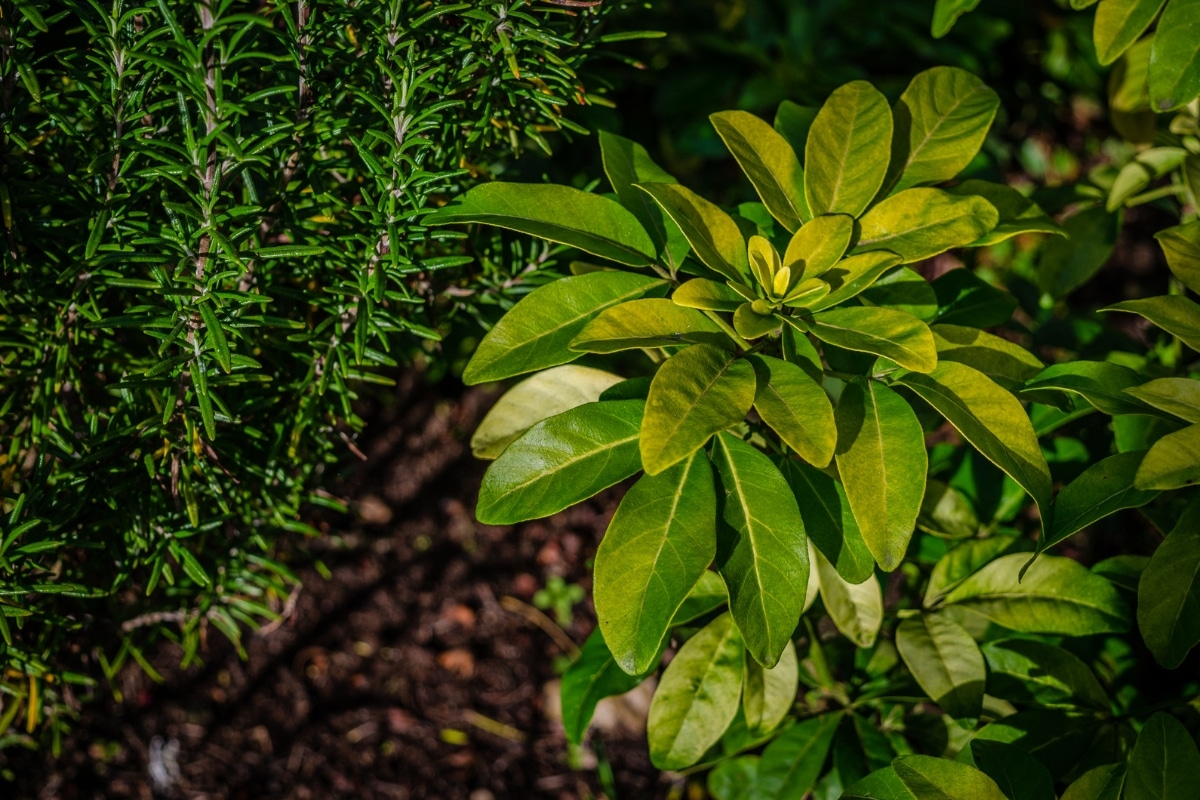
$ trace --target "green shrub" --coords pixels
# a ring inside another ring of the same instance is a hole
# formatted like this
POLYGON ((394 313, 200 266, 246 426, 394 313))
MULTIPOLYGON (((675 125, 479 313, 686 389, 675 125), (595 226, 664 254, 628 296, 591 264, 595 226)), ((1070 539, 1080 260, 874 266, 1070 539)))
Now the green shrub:
MULTIPOLYGON (((1018 299, 959 268, 930 281, 908 266, 953 248, 981 248, 1038 232, 1070 244, 1060 257, 1086 281, 1112 243, 1084 228, 1061 227, 1015 188, 964 176, 998 110, 997 96, 968 72, 943 67, 919 74, 892 107, 871 85, 859 80, 837 89, 818 110, 784 102, 771 125, 743 111, 714 114, 711 121, 762 201, 724 210, 677 183, 638 144, 602 133, 603 164, 614 195, 603 196, 556 185, 480 185, 425 219, 430 225, 475 222, 521 231, 583 251, 600 260, 523 298, 487 335, 463 375, 468 384, 523 376, 476 431, 475 452, 490 459, 476 513, 482 522, 504 525, 553 514, 637 474, 595 555, 594 596, 599 625, 562 681, 567 737, 579 743, 599 698, 627 691, 655 672, 668 645, 680 643, 659 681, 649 713, 648 743, 654 765, 686 773, 714 766, 707 785, 715 797, 1007 798, 1114 797, 1165 797, 1200 778, 1194 669, 1168 674, 1137 655, 1142 646, 1167 670, 1177 668, 1200 639, 1200 496, 1200 385, 1190 373, 1200 346, 1200 306, 1183 295, 1200 269, 1200 223, 1190 222, 1160 235, 1180 289, 1171 296, 1118 303, 1111 310, 1140 313, 1173 336, 1173 344, 1099 361, 1069 359, 1047 366, 1021 342, 1060 312, 1050 291, 1032 330, 1012 320, 1018 299), (1166 539, 1150 558, 1129 551, 1089 567, 1046 550, 1124 509, 1140 507, 1166 539), (629 349, 648 356, 608 372, 605 356, 629 349), (826 616, 841 636, 820 633, 826 616)), ((1075 207, 1110 203, 1113 193, 1083 188, 1075 207)), ((1185 153, 1198 152, 1193 126, 1177 142, 1185 153)), ((1145 200, 1184 197, 1186 187, 1145 200)))
POLYGON ((492 265, 479 286, 495 285, 534 259, 517 246, 425 228, 420 216, 476 175, 495 170, 529 143, 548 150, 550 133, 587 133, 563 113, 590 95, 576 70, 596 51, 599 24, 615 4, 585 10, 517 3, 300 2, 6 2, 0 2, 0 111, 3 115, 3 291, 0 295, 0 431, 3 510, 0 535, 0 748, 48 729, 56 742, 75 707, 73 696, 133 658, 150 670, 140 650, 160 637, 179 642, 190 664, 209 626, 237 643, 242 629, 276 617, 294 576, 275 554, 281 533, 315 534, 306 506, 342 507, 316 489, 328 466, 349 456, 360 427, 353 403, 364 385, 390 383, 389 369, 432 358, 451 306, 438 298, 444 272, 484 257, 492 265))

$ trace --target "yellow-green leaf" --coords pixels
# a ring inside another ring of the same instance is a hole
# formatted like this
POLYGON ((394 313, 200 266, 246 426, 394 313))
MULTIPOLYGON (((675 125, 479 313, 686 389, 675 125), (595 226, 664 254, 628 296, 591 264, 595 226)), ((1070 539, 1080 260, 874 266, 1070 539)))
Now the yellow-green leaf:
POLYGON ((999 221, 999 213, 987 200, 976 196, 958 197, 942 190, 930 188, 910 188, 891 196, 871 208, 861 219, 861 233, 855 252, 886 250, 899 254, 905 264, 929 258, 952 248, 971 245, 989 233, 999 221))
POLYGON ((1094 20, 1093 35, 1097 56, 1101 65, 1107 66, 1121 56, 1141 35, 1151 24, 1166 0, 1100 0, 1094 20))
POLYGON ((804 172, 796 154, 787 140, 763 120, 745 111, 727 111, 710 115, 711 122, 749 179, 771 215, 789 231, 794 231, 812 216, 804 195, 804 172))
POLYGON ((782 475, 771 461, 756 448, 725 432, 714 441, 713 458, 724 494, 716 564, 729 589, 731 612, 744 638, 748 650, 760 665, 774 667, 797 625, 803 608, 804 594, 799 588, 807 585, 810 569, 807 540, 795 499, 782 475))
POLYGON ((676 289, 671 298, 676 304, 688 308, 728 312, 734 311, 745 302, 745 298, 725 284, 705 278, 694 278, 685 282, 676 289))
POLYGON ((896 647, 918 683, 928 696, 948 714, 957 719, 973 719, 978 717, 982 709, 986 672, 983 656, 975 642, 964 628, 949 618, 938 614, 924 614, 901 621, 896 632, 896 647))
POLYGON ((491 329, 480 343, 463 373, 463 381, 469 385, 499 380, 569 362, 581 354, 568 348, 569 343, 588 321, 605 309, 633 299, 655 294, 664 295, 669 286, 665 281, 640 275, 613 271, 602 271, 560 279, 535 290, 520 301, 491 329))
POLYGON ((833 457, 836 438, 832 405, 821 386, 799 366, 776 358, 760 355, 753 355, 748 357, 756 372, 757 384, 754 406, 762 420, 776 432, 784 442, 807 461, 820 467, 827 466, 833 457))
POLYGON ((827 214, 815 218, 796 231, 789 243, 783 258, 783 264, 801 276, 799 280, 818 277, 837 264, 848 248, 853 235, 854 219, 846 214, 827 214))
POLYGON ((731 347, 733 342, 709 317, 698 311, 681 306, 666 298, 644 298, 626 302, 607 308, 588 322, 568 345, 572 350, 594 353, 609 353, 627 349, 660 347, 691 342, 731 347))
POLYGON ((888 358, 905 368, 920 372, 931 372, 938 364, 936 344, 929 327, 913 315, 897 309, 860 306, 834 309, 815 314, 809 323, 811 334, 824 341, 846 349, 872 353, 888 358))
POLYGON ((868 82, 859 80, 843 85, 832 93, 818 113, 809 131, 805 151, 804 191, 812 214, 843 213, 856 217, 865 210, 880 188, 887 172, 893 129, 892 114, 885 97, 868 82))
POLYGON ((884 192, 894 194, 914 186, 937 183, 952 179, 972 161, 981 146, 999 107, 999 97, 976 76, 961 69, 942 66, 921 72, 913 78, 894 108, 895 129, 890 166, 884 192))
POLYGON ((611 521, 595 556, 594 597, 597 616, 604 639, 621 669, 636 676, 652 667, 675 615, 710 564, 716 552, 716 498, 713 473, 706 454, 699 452, 657 475, 644 475, 626 494, 611 521))
POLYGON ((681 230, 698 258, 709 268, 731 280, 746 283, 750 280, 746 241, 736 222, 717 206, 681 185, 662 183, 640 183, 635 186, 650 195, 681 230))
POLYGON ((849 503, 866 545, 882 569, 892 572, 902 561, 911 538, 924 494, 927 468, 927 458, 921 426, 908 403, 892 390, 875 381, 849 383, 842 392, 835 414, 838 436, 836 460, 849 503))
POLYGON ((743 708, 747 727, 754 736, 765 735, 776 729, 791 711, 797 695, 799 672, 799 666, 794 643, 788 641, 778 663, 771 669, 762 668, 747 652, 743 693, 743 708))
POLYGON ((878 580, 872 572, 864 582, 856 584, 848 583, 818 549, 814 549, 820 594, 826 610, 840 632, 858 648, 868 649, 873 646, 882 624, 883 614, 882 591, 878 580))
POLYGON ((1200 424, 1194 424, 1164 436, 1151 446, 1137 472, 1134 483, 1139 490, 1169 490, 1195 485, 1200 481, 1200 424))
POLYGON ((686 642, 665 670, 650 706, 647 727, 650 757, 656 768, 677 770, 692 766, 717 742, 736 715, 743 682, 744 666, 744 650, 741 637, 729 614, 723 614, 686 642))
POLYGON ((1172 227, 1158 232, 1155 236, 1163 250, 1170 269, 1179 280, 1192 291, 1200 293, 1200 219, 1186 224, 1172 227))
POLYGON ((497 458, 508 445, 536 423, 585 403, 597 401, 604 390, 621 381, 621 377, 610 372, 576 365, 564 365, 540 372, 517 384, 500 398, 480 423, 472 437, 470 444, 475 457, 488 460, 497 458))
POLYGON ((736 358, 733 353, 710 345, 694 345, 679 352, 660 367, 651 384, 641 429, 640 448, 644 468, 650 474, 656 474, 690 455, 706 443, 714 434, 742 421, 752 405, 756 388, 754 371, 749 362, 736 358))
POLYGON ((943 605, 958 605, 983 616, 1001 626, 1017 632, 1080 636, 1103 633, 1121 633, 1129 629, 1129 610, 1111 583, 1072 559, 1046 555, 1029 565, 1022 579, 1020 575, 1029 557, 1024 553, 1013 553, 998 558, 967 578, 944 597, 943 605))
POLYGON ((1171 0, 1159 21, 1153 43, 1148 74, 1148 83, 1151 100, 1156 110, 1165 111, 1181 107, 1192 101, 1200 92, 1200 0, 1171 0))
POLYGON ((1008 474, 1032 496, 1047 521, 1052 497, 1052 482, 1049 469, 1028 416, 1018 400, 982 373, 966 365, 950 361, 942 361, 930 374, 906 373, 898 380, 911 389, 940 413, 982 454, 1008 474))
POLYGON ((1170 295, 1121 302, 1100 310, 1107 311, 1124 311, 1138 314, 1169 333, 1179 338, 1182 342, 1193 350, 1200 352, 1200 305, 1185 297, 1177 295, 1170 295))
POLYGON ((1123 390, 1128 394, 1153 407, 1192 423, 1200 423, 1200 380, 1185 378, 1160 378, 1123 390))
POLYGON ((678 270, 689 250, 689 244, 678 227, 664 213, 660 206, 644 193, 635 188, 633 184, 655 182, 676 183, 675 179, 652 160, 644 147, 632 141, 601 130, 598 135, 604 170, 622 205, 634 214, 655 243, 660 258, 672 270, 678 270))
POLYGON ((996 208, 999 218, 995 227, 983 237, 974 242, 973 246, 989 246, 1021 234, 1042 233, 1066 236, 1065 231, 1035 203, 1010 186, 971 178, 945 190, 957 196, 980 196, 996 208))

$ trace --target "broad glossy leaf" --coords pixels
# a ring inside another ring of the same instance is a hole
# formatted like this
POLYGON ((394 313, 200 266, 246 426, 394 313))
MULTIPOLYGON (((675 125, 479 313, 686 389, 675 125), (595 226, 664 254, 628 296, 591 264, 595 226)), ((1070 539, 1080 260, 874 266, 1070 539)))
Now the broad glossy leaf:
POLYGON ((1158 662, 1169 669, 1175 669, 1200 640, 1200 500, 1194 499, 1174 528, 1151 557, 1142 574, 1138 586, 1138 627, 1148 647, 1158 662))
POLYGON ((786 139, 763 120, 745 111, 726 111, 710 115, 709 119, 749 179, 772 216, 789 231, 794 231, 812 216, 804 196, 804 171, 796 154, 786 139))
POLYGON ((979 532, 980 526, 977 516, 970 502, 962 492, 938 480, 930 479, 927 483, 926 490, 917 522, 918 528, 940 538, 962 539, 972 537, 979 532))
POLYGON ((706 571, 692 588, 672 620, 672 626, 685 624, 718 609, 728 601, 728 594, 724 581, 716 572, 706 571))
POLYGON ((881 627, 883 616, 883 604, 881 586, 873 573, 863 582, 856 584, 847 583, 819 550, 815 551, 820 593, 826 609, 839 631, 857 647, 867 650, 873 645, 881 627))
POLYGON ((1062 227, 1068 238, 1057 237, 1042 244, 1037 268, 1039 288, 1056 298, 1064 297, 1091 278, 1103 265, 1112 253, 1122 225, 1123 212, 1110 213, 1099 205, 1083 210, 1064 220, 1062 227))
POLYGON ((1009 536, 994 535, 987 538, 966 540, 949 550, 934 566, 924 597, 924 606, 928 608, 934 606, 940 598, 968 577, 998 556, 1017 546, 1019 541, 1009 536))
POLYGON ((1012 745, 1000 742, 975 739, 963 750, 958 759, 971 764, 994 780, 1008 800, 1055 800, 1054 779, 1047 768, 1026 752, 1012 745))
POLYGON ((939 189, 927 188, 911 188, 891 196, 874 206, 860 219, 861 233, 855 253, 882 249, 898 253, 902 258, 902 263, 909 263, 929 258, 952 248, 970 245, 989 233, 999 221, 998 211, 987 201, 975 196, 959 197, 939 189))
POLYGON ((1154 38, 1148 74, 1148 83, 1151 100, 1157 110, 1164 111, 1180 107, 1188 103, 1200 93, 1200 0, 1171 0, 1159 21, 1154 38))
POLYGON ((920 800, 906 786, 892 767, 889 766, 875 771, 855 782, 840 796, 839 800, 920 800))
POLYGON ((892 766, 900 780, 919 800, 1005 800, 1005 796, 995 782, 983 772, 969 765, 946 759, 920 755, 897 756, 892 766))
POLYGON ((842 213, 857 217, 865 210, 880 188, 887 172, 893 129, 892 114, 885 97, 868 82, 859 80, 841 86, 831 94, 817 115, 809 131, 805 149, 805 197, 814 216, 830 213, 842 213))
POLYGON ((1152 445, 1146 454, 1135 476, 1134 485, 1141 490, 1170 490, 1195 485, 1200 479, 1200 424, 1193 424, 1187 427, 1164 436, 1152 445))
POLYGON ((1010 186, 975 179, 959 183, 945 190, 956 196, 981 196, 995 207, 999 216, 998 224, 987 234, 975 242, 974 246, 989 246, 1021 234, 1038 233, 1065 235, 1064 230, 1035 203, 1010 186))
POLYGON ((906 373, 899 379, 946 418, 979 452, 1007 473, 1031 495, 1042 511, 1044 518, 1048 515, 1052 496, 1052 483, 1048 467, 1029 419, 1018 400, 981 372, 953 361, 942 361, 931 374, 906 373))
POLYGON ((819 109, 811 106, 802 106, 789 100, 783 100, 778 107, 774 120, 773 127, 787 140, 802 163, 808 135, 819 109))
POLYGON ((480 423, 471 439, 472 452, 476 458, 493 459, 499 456, 508 445, 536 423, 585 403, 597 401, 603 391, 621 381, 622 377, 606 371, 574 365, 563 365, 540 372, 518 383, 500 398, 480 423))
POLYGON ((812 788, 821 774, 841 718, 840 713, 827 713, 798 722, 779 736, 764 750, 753 787, 745 796, 746 800, 787 800, 804 797, 812 788))
POLYGON ((645 679, 645 675, 631 676, 619 668, 608 649, 598 627, 588 638, 582 648, 579 658, 571 664, 563 675, 561 686, 561 703, 564 728, 569 741, 577 745, 581 742, 587 730, 598 702, 606 697, 621 695, 633 689, 645 679))
POLYGON ((952 269, 932 282, 939 305, 938 322, 944 324, 967 325, 977 328, 1004 325, 1009 319, 1019 303, 1012 294, 999 290, 977 277, 969 269, 952 269))
POLYGON ((928 696, 948 714, 957 719, 977 719, 982 709, 986 673, 983 658, 978 647, 966 630, 949 618, 935 614, 924 614, 901 621, 896 632, 896 645, 902 658, 918 683, 928 696))
POLYGON ((875 251, 851 256, 840 261, 820 277, 831 286, 830 293, 808 307, 814 312, 833 307, 861 293, 891 269, 901 263, 901 256, 887 251, 875 251))
POLYGON ((1118 587, 1125 590, 1136 594, 1141 575, 1149 561, 1150 556, 1128 554, 1124 554, 1105 559, 1091 566, 1092 572, 1101 575, 1118 587))
POLYGON ((1029 566, 1023 578, 1018 577, 1029 557, 1022 553, 1013 553, 996 559, 963 581, 945 597, 944 604, 963 606, 1013 631, 1078 636, 1102 633, 1124 632, 1129 626, 1129 611, 1113 586, 1072 559, 1043 555, 1029 566))
POLYGON ((976 740, 1000 741, 1013 744, 1036 758, 1049 769, 1056 780, 1072 770, 1096 739, 1096 730, 1103 722, 1093 713, 1081 714, 1054 709, 1032 709, 1003 717, 989 724, 977 732, 976 740))
POLYGON ((1011 638, 984 643, 982 653, 987 663, 989 675, 987 689, 989 694, 1019 704, 1042 706, 1066 705, 1087 707, 1101 711, 1109 711, 1110 701, 1091 669, 1075 655, 1060 647, 1035 640, 1011 638))
POLYGON ((1093 37, 1099 62, 1106 67, 1122 55, 1141 35, 1151 24, 1166 0, 1100 0, 1094 20, 1093 37))
POLYGON ((633 299, 666 293, 669 284, 656 278, 614 271, 603 271, 560 279, 535 290, 519 302, 491 329, 480 343, 463 374, 463 381, 469 385, 499 380, 569 362, 579 357, 579 353, 569 349, 568 344, 589 320, 605 309, 633 299))
POLYGON ((654 243, 634 215, 619 203, 609 198, 565 186, 546 184, 520 184, 493 182, 478 185, 456 198, 454 202, 422 217, 421 225, 480 223, 505 228, 574 247, 592 254, 631 266, 644 266, 654 263, 656 251, 654 243))
POLYGON ((936 316, 938 309, 937 297, 931 285, 919 273, 907 267, 901 267, 886 275, 862 292, 859 299, 866 305, 882 306, 906 312, 927 323, 936 316))
POLYGON ((662 183, 640 183, 635 186, 650 195, 681 230, 697 256, 706 266, 729 279, 747 283, 750 277, 747 258, 746 241, 736 222, 723 210, 681 185, 662 183))
POLYGON ((798 688, 799 665, 794 644, 788 641, 778 662, 773 668, 765 669, 747 654, 743 695, 743 709, 747 727, 753 735, 765 735, 776 729, 787 716, 795 702, 798 688))
POLYGON ((754 407, 763 421, 777 433, 785 443, 807 461, 821 467, 828 465, 833 457, 836 439, 832 405, 822 387, 799 366, 770 356, 753 355, 748 357, 756 372, 757 384, 754 407))
POLYGON ((1134 479, 1147 451, 1131 451, 1110 456, 1088 467, 1081 475, 1064 487, 1055 500, 1052 522, 1039 544, 1039 551, 1045 550, 1095 522, 1121 509, 1141 507, 1158 496, 1158 491, 1148 491, 1135 488, 1134 479))
POLYGON ((756 386, 754 371, 749 362, 737 358, 728 351, 708 345, 693 345, 672 356, 658 370, 651 385, 641 431, 640 446, 643 466, 649 474, 656 474, 688 456, 707 442, 714 434, 742 421, 753 404, 756 386))
POLYGON ((1126 393, 1153 407, 1192 423, 1200 423, 1200 380, 1181 378, 1161 378, 1125 389, 1126 393))
POLYGON ((734 311, 746 301, 743 297, 725 284, 705 278, 694 278, 680 285, 673 294, 671 299, 678 305, 689 308, 728 312, 734 311))
POLYGON ((960 16, 973 10, 978 4, 980 0, 936 0, 931 28, 932 35, 936 38, 941 38, 947 34, 960 16))
POLYGON ((937 355, 935 342, 928 326, 913 315, 896 309, 859 306, 827 310, 814 315, 808 324, 812 334, 823 341, 847 349, 881 355, 908 369, 918 372, 931 372, 937 365, 937 355))
POLYGON ((707 783, 708 792, 714 800, 747 800, 748 794, 757 781, 758 768, 760 760, 759 756, 741 756, 723 760, 708 774, 707 783))
POLYGON ((1061 800, 1119 800, 1124 783, 1126 768, 1125 764, 1112 764, 1093 768, 1074 781, 1063 794, 1061 800))
POLYGON ((732 347, 732 341, 712 320, 699 311, 681 306, 666 298, 643 298, 607 308, 589 322, 570 342, 571 349, 583 352, 606 353, 629 349, 669 346, 690 342, 732 347))
POLYGON ((1109 415, 1145 414, 1149 409, 1125 390, 1141 384, 1145 378, 1129 368, 1110 362, 1075 361, 1052 365, 1026 381, 1022 394, 1033 401, 1056 404, 1054 393, 1078 394, 1093 406, 1109 415))
POLYGON ((736 715, 743 682, 744 650, 741 637, 729 614, 723 614, 683 644, 663 674, 650 706, 647 731, 651 761, 659 769, 682 769, 695 764, 720 737, 736 715))
POLYGON ((657 475, 644 475, 624 496, 608 528, 595 556, 594 601, 601 631, 618 665, 629 674, 639 674, 651 668, 676 613, 715 556, 717 507, 713 473, 706 454, 698 452, 657 475))
POLYGON ((1020 384, 1042 371, 1046 367, 1039 359, 1022 346, 976 328, 940 323, 931 326, 939 359, 961 363, 973 368, 987 375, 999 383, 1020 384))
POLYGON ((1186 286, 1194 292, 1200 293, 1200 219, 1189 223, 1169 228, 1159 232, 1155 236, 1163 250, 1172 273, 1186 286))
POLYGON ((724 525, 719 527, 716 564, 729 589, 731 612, 753 658, 765 667, 774 666, 798 623, 804 600, 800 587, 806 586, 810 569, 805 531, 795 500, 784 478, 768 458, 752 446, 725 432, 714 441, 713 457, 724 493, 722 512, 724 525))
POLYGON ((652 160, 644 147, 630 140, 601 130, 598 135, 604 170, 622 205, 633 213, 654 242, 661 259, 673 270, 678 269, 690 249, 687 241, 680 230, 651 198, 633 186, 638 183, 676 183, 675 179, 652 160))
POLYGON ((924 492, 927 468, 927 458, 921 426, 908 403, 892 390, 874 381, 848 383, 841 396, 835 414, 838 433, 836 460, 849 503, 868 549, 884 571, 894 570, 903 558, 914 529, 924 492))
POLYGON ((637 444, 643 412, 643 402, 638 399, 588 403, 537 423, 509 446, 489 467, 482 481, 476 515, 485 524, 504 525, 551 515, 587 498, 637 472, 641 467, 637 444))
POLYGON ((782 264, 801 274, 801 280, 819 276, 837 264, 848 248, 853 235, 854 219, 846 214, 826 214, 813 219, 797 231, 790 240, 782 260, 782 264))
POLYGON ((1176 294, 1121 302, 1100 310, 1105 311, 1123 311, 1139 314, 1157 326, 1177 337, 1191 349, 1200 352, 1200 305, 1185 297, 1176 294))
POLYGON ((1172 715, 1160 711, 1149 718, 1143 726, 1129 759, 1123 794, 1124 800, 1193 800, 1200 783, 1200 754, 1195 741, 1185 726, 1172 715))
POLYGON ((741 336, 749 340, 757 339, 767 335, 779 329, 782 324, 782 318, 773 313, 761 314, 754 310, 751 303, 743 303, 734 314, 733 325, 736 332, 741 336))
POLYGON ((999 97, 974 74, 952 67, 936 67, 915 75, 894 108, 895 129, 892 158, 886 183, 887 193, 896 193, 913 186, 943 182, 952 179, 969 164, 979 150, 999 106, 999 97))
POLYGON ((860 584, 873 574, 875 561, 863 538, 841 482, 830 474, 793 458, 786 458, 779 463, 780 469, 796 497, 807 534, 843 578, 851 584, 860 584))

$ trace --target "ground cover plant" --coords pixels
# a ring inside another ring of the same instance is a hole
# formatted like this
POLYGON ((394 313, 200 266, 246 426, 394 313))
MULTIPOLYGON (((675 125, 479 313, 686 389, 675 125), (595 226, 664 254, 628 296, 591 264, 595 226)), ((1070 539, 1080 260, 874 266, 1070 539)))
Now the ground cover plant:
MULTIPOLYGON (((484 338, 463 376, 468 384, 522 377, 475 433, 476 454, 494 460, 483 481, 476 515, 487 524, 508 524, 553 514, 636 474, 595 555, 594 599, 599 625, 563 679, 564 726, 573 742, 582 740, 597 699, 636 687, 673 650, 649 708, 648 745, 655 766, 687 775, 709 769, 708 788, 715 797, 820 797, 1186 797, 1199 773, 1195 669, 1181 668, 1200 637, 1195 537, 1200 531, 1194 370, 1200 307, 1185 296, 1200 260, 1192 221, 1160 233, 1174 277, 1170 296, 1119 302, 1110 309, 1140 314, 1171 335, 1147 348, 1120 348, 1100 358, 1046 364, 1024 345, 1062 326, 1063 298, 1089 278, 1112 250, 1103 234, 1123 205, 1157 203, 1184 219, 1194 216, 1195 107, 1172 118, 1167 141, 1056 200, 1062 226, 1016 189, 966 174, 997 112, 998 97, 969 72, 937 67, 917 75, 893 105, 866 81, 846 83, 817 108, 781 104, 772 124, 740 110, 715 114, 711 122, 761 200, 724 210, 678 183, 631 140, 600 134, 608 196, 562 186, 495 183, 475 188, 426 219, 430 224, 483 223, 529 233, 599 258, 523 298, 484 338), (953 248, 985 248, 1031 233, 1047 237, 1038 270, 1044 300, 1014 319, 1020 300, 960 268, 929 281, 910 266, 953 248), (1137 506, 1166 539, 1150 557, 1122 553, 1089 567, 1049 550, 1116 513, 1137 506)), ((1146 89, 1127 73, 1115 85, 1146 89)))
POLYGON ((598 26, 615 4, 586 8, 483 3, 203 2, 22 2, 0 2, 0 99, 4 120, 0 321, 0 748, 48 740, 57 748, 82 695, 108 683, 131 660, 154 672, 142 651, 155 642, 179 642, 185 664, 197 663, 207 637, 220 633, 239 643, 243 630, 280 617, 296 577, 276 547, 286 534, 315 535, 313 507, 345 508, 319 486, 332 466, 351 458, 363 423, 353 404, 372 384, 390 384, 398 366, 423 361, 447 369, 430 343, 441 338, 451 306, 441 294, 446 270, 485 260, 464 311, 504 300, 511 272, 553 263, 510 242, 427 229, 419 218, 455 187, 499 169, 524 146, 549 148, 548 137, 587 133, 563 113, 595 90, 576 72, 602 44, 598 26))

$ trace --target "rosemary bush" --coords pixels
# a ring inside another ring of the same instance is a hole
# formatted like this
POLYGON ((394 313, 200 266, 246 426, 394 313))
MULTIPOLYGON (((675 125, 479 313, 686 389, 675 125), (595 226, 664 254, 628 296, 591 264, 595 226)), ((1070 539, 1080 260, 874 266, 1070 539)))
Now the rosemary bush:
POLYGON ((563 114, 567 106, 596 100, 576 72, 604 40, 597 28, 616 3, 586 9, 516 2, 349 2, 345 0, 153 2, 3 0, 0 4, 0 205, 2 212, 0 319, 0 748, 48 733, 56 744, 76 704, 74 697, 133 658, 154 675, 141 650, 161 637, 180 642, 186 663, 194 662, 206 632, 214 628, 238 644, 242 629, 276 617, 293 577, 275 551, 282 533, 316 534, 303 515, 307 504, 341 507, 315 488, 327 466, 348 456, 362 424, 352 405, 363 384, 388 383, 387 369, 432 355, 447 304, 437 302, 442 272, 481 258, 502 273, 515 251, 420 225, 421 215, 531 142, 548 151, 550 133, 587 133, 563 114))

